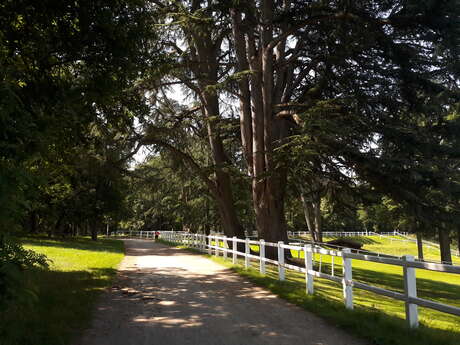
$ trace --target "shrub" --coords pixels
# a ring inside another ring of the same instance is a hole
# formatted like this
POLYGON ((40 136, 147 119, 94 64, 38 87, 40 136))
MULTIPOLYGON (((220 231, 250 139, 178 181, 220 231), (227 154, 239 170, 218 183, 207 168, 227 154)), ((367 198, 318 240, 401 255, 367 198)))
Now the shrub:
POLYGON ((0 234, 0 309, 3 309, 13 302, 20 304, 25 303, 31 303, 36 300, 36 292, 34 286, 28 282, 27 276, 27 272, 35 267, 47 269, 49 266, 49 261, 46 256, 42 254, 38 254, 31 250, 26 250, 16 241, 10 237, 0 234))

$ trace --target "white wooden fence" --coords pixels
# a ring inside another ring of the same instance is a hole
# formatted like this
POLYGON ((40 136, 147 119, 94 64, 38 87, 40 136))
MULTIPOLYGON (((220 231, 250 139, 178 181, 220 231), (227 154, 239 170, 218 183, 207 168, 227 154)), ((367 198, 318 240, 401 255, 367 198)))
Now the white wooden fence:
MULTIPOLYGON (((315 277, 326 279, 342 285, 344 303, 347 309, 353 309, 353 289, 358 288, 405 302, 406 319, 410 328, 418 327, 418 306, 434 309, 444 313, 460 316, 460 308, 417 297, 417 284, 415 269, 419 269, 460 274, 460 266, 447 265, 415 261, 413 256, 407 255, 401 258, 392 258, 354 253, 348 248, 341 250, 331 250, 315 247, 310 244, 301 246, 285 244, 282 242, 272 243, 262 240, 240 239, 235 237, 231 238, 217 235, 208 235, 169 231, 160 231, 160 238, 169 242, 183 245, 211 255, 222 256, 226 258, 230 257, 235 265, 238 257, 244 257, 244 267, 249 268, 251 259, 258 262, 260 273, 265 274, 267 263, 278 266, 278 280, 285 280, 285 269, 304 273, 307 294, 313 294, 315 277), (353 279, 353 260, 358 260, 393 265, 403 267, 404 293, 397 292, 366 284, 353 279), (292 250, 304 253, 305 267, 299 267, 285 262, 285 250, 292 250), (314 266, 314 253, 331 256, 331 274, 322 272, 320 260, 317 271, 314 266), (265 250, 268 246, 277 248, 277 260, 265 257, 265 250), (341 257, 343 262, 342 267, 342 274, 338 275, 334 268, 334 257, 341 257), (259 245, 259 252, 257 256, 249 250, 251 245, 259 245), (244 243, 244 252, 238 251, 238 243, 244 243)), ((148 239, 154 237, 154 231, 131 231, 123 234, 148 239)))
MULTIPOLYGON (((381 235, 386 236, 406 236, 409 234, 406 232, 401 233, 396 231, 391 232, 387 232, 377 233, 371 231, 357 232, 329 232, 325 231, 327 232, 322 232, 323 237, 350 237, 373 236, 377 236, 381 235)), ((299 231, 293 232, 289 231, 288 234, 289 237, 306 236, 310 235, 308 231, 299 231)))
MULTIPOLYGON (((409 232, 400 232, 396 231, 390 232, 382 232, 378 233, 369 231, 365 232, 324 232, 322 233, 324 237, 351 237, 372 236, 387 237, 391 242, 396 241, 394 242, 416 243, 417 240, 409 237, 409 232)), ((293 238, 307 236, 309 232, 304 231, 302 232, 288 232, 288 237, 293 238)), ((439 245, 429 241, 423 240, 423 243, 425 247, 436 249, 439 249, 439 245)), ((451 251, 454 256, 460 257, 460 249, 456 249, 452 248, 451 251)))
POLYGON ((131 237, 150 238, 154 238, 157 231, 158 233, 165 232, 169 232, 165 230, 149 231, 145 231, 129 230, 125 230, 123 231, 117 231, 113 233, 112 234, 116 236, 127 236, 131 237))

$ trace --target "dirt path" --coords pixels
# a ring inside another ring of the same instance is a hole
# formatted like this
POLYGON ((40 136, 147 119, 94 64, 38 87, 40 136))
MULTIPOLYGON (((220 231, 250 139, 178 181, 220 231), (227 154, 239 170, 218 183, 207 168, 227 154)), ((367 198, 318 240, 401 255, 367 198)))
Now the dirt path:
POLYGON ((92 326, 76 344, 81 345, 151 345, 155 344, 168 345, 190 344, 203 345, 289 344, 330 345, 362 345, 366 343, 355 339, 317 317, 276 297, 272 294, 245 281, 239 276, 200 255, 154 243, 147 240, 125 240, 127 254, 120 268, 118 285, 104 295, 98 307, 92 326))

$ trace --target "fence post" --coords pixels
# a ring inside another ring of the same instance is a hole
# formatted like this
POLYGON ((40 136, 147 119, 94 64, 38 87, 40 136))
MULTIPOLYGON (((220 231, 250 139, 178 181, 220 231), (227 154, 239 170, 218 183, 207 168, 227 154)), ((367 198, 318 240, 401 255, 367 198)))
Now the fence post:
POLYGON ((250 250, 249 243, 249 238, 246 238, 245 241, 245 269, 248 269, 249 267, 249 248, 250 250))
POLYGON ((232 252, 233 250, 232 257, 232 263, 235 265, 237 262, 237 240, 236 242, 237 237, 235 236, 233 236, 232 241, 232 252))
POLYGON ((416 278, 415 272, 415 268, 411 267, 408 267, 406 262, 414 262, 414 257, 410 255, 406 255, 401 258, 405 261, 405 265, 403 266, 404 280, 404 291, 406 299, 405 304, 406 319, 410 328, 417 328, 419 323, 418 320, 418 308, 417 304, 410 303, 409 298, 413 297, 417 297, 416 278))
POLYGON ((212 255, 212 249, 211 247, 212 243, 211 239, 211 235, 209 235, 207 236, 208 242, 208 255, 212 255))
MULTIPOLYGON (((353 299, 352 276, 352 260, 343 255, 343 277, 342 281, 343 287, 343 293, 344 297, 345 305, 347 309, 353 309, 353 299)), ((348 248, 344 248, 342 252, 345 256, 347 253, 351 253, 351 250, 348 248)))
POLYGON ((334 276, 334 260, 335 256, 331 256, 331 275, 334 276))
POLYGON ((314 292, 314 286, 313 281, 314 283, 314 276, 310 273, 313 269, 313 258, 312 260, 313 253, 311 244, 309 249, 306 244, 304 247, 304 251, 306 274, 306 288, 307 294, 313 294, 314 292))
POLYGON ((219 238, 217 234, 215 237, 215 256, 219 256, 220 255, 219 252, 219 238))
POLYGON ((265 242, 262 238, 259 242, 259 248, 260 266, 260 272, 261 274, 265 274, 266 273, 265 266, 265 242))
POLYGON ((278 244, 278 266, 279 280, 284 282, 285 278, 284 257, 284 248, 281 246, 284 244, 283 241, 279 241, 278 244))
POLYGON ((225 235, 223 238, 223 255, 226 260, 227 258, 227 238, 225 235))

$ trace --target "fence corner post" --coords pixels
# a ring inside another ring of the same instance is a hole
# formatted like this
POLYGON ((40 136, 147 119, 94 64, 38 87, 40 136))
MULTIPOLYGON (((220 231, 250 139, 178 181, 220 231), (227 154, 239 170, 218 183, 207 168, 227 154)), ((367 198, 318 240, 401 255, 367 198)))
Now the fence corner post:
POLYGON ((223 255, 224 259, 227 259, 228 254, 227 249, 227 236, 224 235, 223 240, 223 255))
POLYGON ((249 267, 249 257, 250 249, 249 242, 249 238, 246 238, 245 241, 245 269, 248 269, 249 267))
POLYGON ((405 307, 406 319, 410 329, 417 328, 419 324, 418 315, 418 308, 417 304, 411 303, 410 298, 417 298, 416 276, 414 267, 408 267, 407 262, 413 262, 415 258, 411 255, 404 255, 403 258, 404 264, 403 268, 404 280, 404 292, 406 299, 405 303, 405 307))
POLYGON ((314 277, 311 272, 313 271, 313 257, 312 259, 313 253, 312 246, 308 247, 305 244, 304 248, 305 270, 306 270, 305 274, 306 282, 306 290, 307 294, 313 294, 314 292, 314 277))
POLYGON ((219 242, 219 237, 217 234, 215 237, 215 256, 219 257, 218 256, 220 255, 219 250, 220 240, 219 242))
POLYGON ((342 281, 345 306, 348 309, 353 309, 353 290, 352 283, 353 285, 352 276, 352 260, 345 255, 352 252, 350 248, 344 248, 342 252, 343 254, 343 277, 342 281))
POLYGON ((283 241, 279 241, 278 244, 278 269, 279 279, 280 281, 284 281, 285 279, 285 270, 284 265, 285 261, 284 258, 284 254, 283 241))
POLYGON ((259 249, 260 265, 259 263, 260 268, 260 272, 261 274, 265 274, 266 273, 265 264, 265 243, 264 239, 260 239, 259 244, 259 249))
POLYGON ((208 240, 207 243, 208 241, 208 255, 212 255, 212 250, 211 245, 212 247, 212 242, 211 235, 208 235, 206 236, 208 240))
POLYGON ((234 264, 234 266, 237 262, 237 237, 235 236, 233 236, 232 241, 232 264, 234 264))

